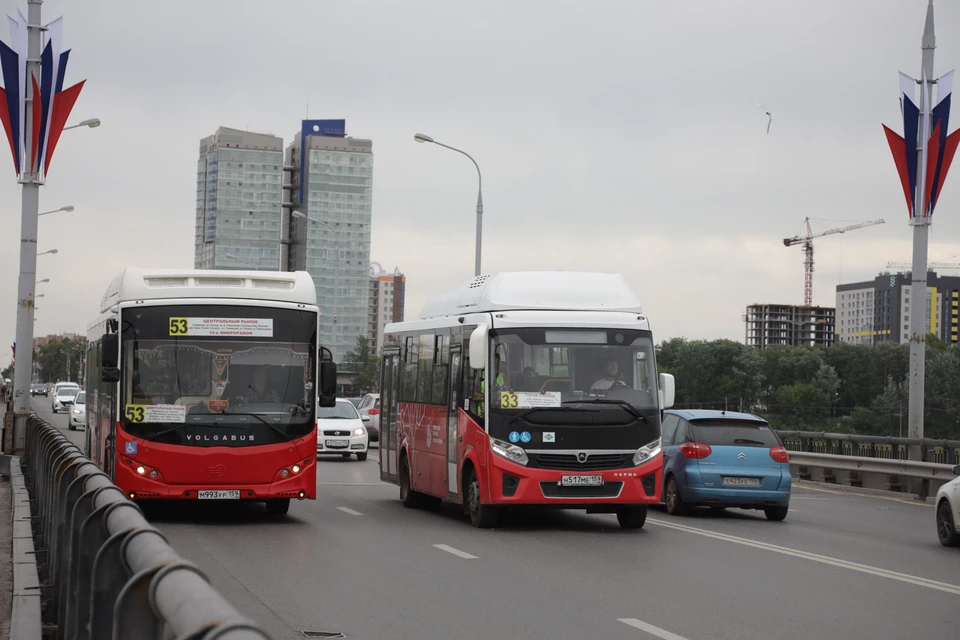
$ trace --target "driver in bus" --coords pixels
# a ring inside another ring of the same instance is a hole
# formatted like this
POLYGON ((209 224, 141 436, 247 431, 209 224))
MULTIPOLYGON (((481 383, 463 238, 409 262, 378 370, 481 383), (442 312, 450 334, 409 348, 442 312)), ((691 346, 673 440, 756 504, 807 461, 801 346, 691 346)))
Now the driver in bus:
POLYGON ((248 390, 241 394, 244 401, 249 403, 272 402, 280 402, 280 397, 278 392, 274 390, 267 390, 267 384, 268 378, 266 366, 260 366, 254 371, 252 379, 252 384, 248 386, 248 390))
POLYGON ((619 378, 619 366, 617 360, 609 360, 606 364, 603 376, 593 383, 590 390, 606 390, 614 387, 626 385, 619 378))

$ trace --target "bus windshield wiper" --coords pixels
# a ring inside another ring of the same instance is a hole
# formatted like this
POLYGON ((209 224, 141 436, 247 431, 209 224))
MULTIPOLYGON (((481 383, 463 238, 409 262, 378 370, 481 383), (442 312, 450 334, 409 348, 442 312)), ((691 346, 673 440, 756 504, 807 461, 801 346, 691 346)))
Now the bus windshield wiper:
POLYGON ((645 416, 638 412, 634 406, 625 400, 616 399, 591 398, 593 399, 566 400, 561 404, 578 404, 582 403, 589 404, 603 404, 620 406, 629 413, 636 419, 641 420, 646 423, 650 422, 645 416))
POLYGON ((569 412, 587 412, 596 413, 586 409, 579 409, 571 407, 556 406, 548 407, 534 407, 508 417, 505 420, 506 424, 511 424, 518 420, 522 420, 526 421, 526 416, 541 410, 547 410, 569 412))
POLYGON ((278 434, 285 438, 289 438, 289 436, 286 432, 275 425, 269 422, 260 416, 256 414, 252 413, 243 413, 232 412, 224 415, 248 416, 253 417, 261 422, 270 428, 278 434))

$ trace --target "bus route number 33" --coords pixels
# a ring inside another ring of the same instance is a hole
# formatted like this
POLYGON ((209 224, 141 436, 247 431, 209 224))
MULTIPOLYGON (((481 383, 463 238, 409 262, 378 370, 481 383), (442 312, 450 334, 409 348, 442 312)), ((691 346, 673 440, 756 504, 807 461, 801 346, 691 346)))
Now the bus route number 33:
POLYGON ((519 404, 519 398, 517 394, 509 391, 502 391, 500 394, 500 404, 501 408, 510 409, 518 408, 519 404))
POLYGON ((187 318, 183 318, 171 317, 169 320, 169 336, 186 336, 188 333, 188 322, 187 318))

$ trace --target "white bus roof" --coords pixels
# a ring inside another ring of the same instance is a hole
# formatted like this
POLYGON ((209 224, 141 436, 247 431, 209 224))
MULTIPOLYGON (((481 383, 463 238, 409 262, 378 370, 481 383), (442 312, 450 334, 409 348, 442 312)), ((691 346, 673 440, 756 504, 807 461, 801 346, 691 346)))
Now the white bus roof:
POLYGON ((527 272, 504 272, 476 277, 466 287, 430 298, 418 317, 426 319, 480 312, 492 312, 508 310, 556 310, 642 313, 640 301, 624 277, 619 274, 561 271, 531 271, 527 272))
POLYGON ((249 299, 316 305, 316 289, 311 276, 306 272, 267 272, 263 271, 151 269, 128 267, 115 277, 104 294, 101 305, 101 313, 106 312, 119 303, 138 300, 201 298, 249 299))

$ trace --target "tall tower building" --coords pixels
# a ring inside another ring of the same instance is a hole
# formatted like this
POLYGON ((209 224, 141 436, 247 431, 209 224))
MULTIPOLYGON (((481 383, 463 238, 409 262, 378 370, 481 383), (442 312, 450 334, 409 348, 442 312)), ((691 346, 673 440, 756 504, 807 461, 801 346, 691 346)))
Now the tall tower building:
POLYGON ((389 274, 382 270, 378 263, 371 263, 370 274, 369 317, 369 336, 372 352, 379 356, 382 348, 384 328, 388 324, 394 322, 402 322, 404 318, 405 288, 405 277, 397 267, 393 273, 389 274))
POLYGON ((291 209, 307 214, 309 218, 291 217, 290 224, 288 269, 305 270, 314 278, 321 315, 321 344, 331 349, 335 362, 343 362, 345 354, 354 349, 359 335, 369 335, 369 276, 372 212, 373 155, 371 140, 347 137, 345 120, 303 120, 300 131, 286 150, 286 163, 291 171, 291 209))
POLYGON ((283 270, 281 263, 281 218, 283 159, 283 143, 280 137, 221 127, 214 134, 200 141, 198 168, 195 237, 195 269, 238 269, 283 270))

